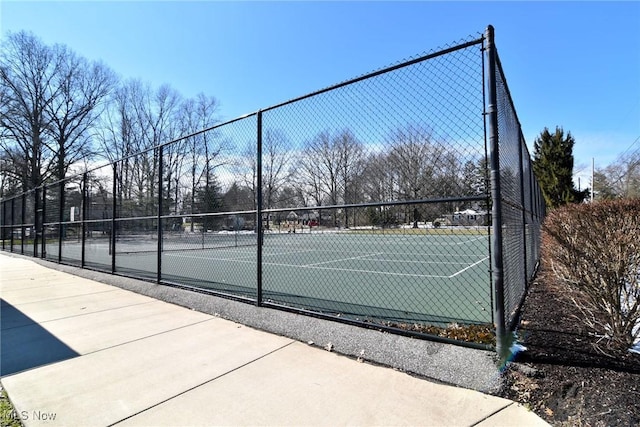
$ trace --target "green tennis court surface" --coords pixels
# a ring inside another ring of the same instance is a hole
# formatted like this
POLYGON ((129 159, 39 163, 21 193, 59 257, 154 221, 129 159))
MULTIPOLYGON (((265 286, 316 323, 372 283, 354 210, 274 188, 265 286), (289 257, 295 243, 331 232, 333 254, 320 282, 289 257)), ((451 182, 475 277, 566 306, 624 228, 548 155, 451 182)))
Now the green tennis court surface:
MULTIPOLYGON (((266 301, 333 314, 339 314, 361 319, 372 318, 395 321, 427 323, 445 325, 452 322, 465 323, 492 323, 491 290, 489 274, 488 236, 475 234, 460 235, 454 234, 369 234, 341 232, 320 234, 265 234, 262 259, 263 297, 266 301)), ((161 259, 163 280, 253 298, 257 296, 257 247, 242 245, 212 249, 198 249, 195 245, 163 252, 161 259)), ((157 255, 153 252, 121 252, 116 249, 116 272, 156 279, 157 255)), ((85 253, 86 265, 109 270, 111 263, 108 247, 104 242, 95 243, 88 240, 85 253)), ((80 260, 80 246, 76 243, 64 243, 63 258, 67 261, 80 260)))

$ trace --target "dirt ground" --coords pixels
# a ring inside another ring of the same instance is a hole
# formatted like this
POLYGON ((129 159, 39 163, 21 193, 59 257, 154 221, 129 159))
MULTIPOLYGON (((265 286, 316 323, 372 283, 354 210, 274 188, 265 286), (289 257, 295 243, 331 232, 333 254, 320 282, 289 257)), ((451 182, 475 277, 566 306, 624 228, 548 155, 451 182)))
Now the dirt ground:
POLYGON ((505 374, 506 386, 502 395, 525 405, 554 426, 640 426, 640 354, 623 351, 614 352, 606 349, 605 343, 589 333, 575 316, 576 311, 565 295, 566 291, 543 266, 531 287, 523 305, 518 333, 519 341, 528 349, 517 355, 505 374))

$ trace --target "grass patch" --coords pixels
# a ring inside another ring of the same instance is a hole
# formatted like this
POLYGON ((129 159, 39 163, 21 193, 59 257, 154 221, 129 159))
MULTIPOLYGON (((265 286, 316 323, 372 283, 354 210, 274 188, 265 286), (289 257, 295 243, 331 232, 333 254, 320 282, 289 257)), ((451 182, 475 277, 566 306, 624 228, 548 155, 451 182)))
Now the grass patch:
POLYGON ((0 387, 0 425, 4 427, 22 427, 22 424, 19 419, 19 416, 11 403, 5 390, 0 387))

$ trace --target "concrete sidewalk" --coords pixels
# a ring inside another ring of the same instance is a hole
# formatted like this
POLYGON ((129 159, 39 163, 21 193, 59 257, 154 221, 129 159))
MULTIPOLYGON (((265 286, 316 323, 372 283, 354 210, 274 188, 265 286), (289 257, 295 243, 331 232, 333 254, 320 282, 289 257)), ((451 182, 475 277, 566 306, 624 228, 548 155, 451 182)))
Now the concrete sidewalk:
POLYGON ((448 386, 413 377, 392 369, 364 363, 290 339, 260 331, 213 316, 164 302, 115 287, 47 268, 27 259, 0 254, 1 336, 1 381, 24 425, 96 426, 207 425, 441 425, 487 426, 508 425, 548 425, 536 415, 511 401, 463 388, 448 386))

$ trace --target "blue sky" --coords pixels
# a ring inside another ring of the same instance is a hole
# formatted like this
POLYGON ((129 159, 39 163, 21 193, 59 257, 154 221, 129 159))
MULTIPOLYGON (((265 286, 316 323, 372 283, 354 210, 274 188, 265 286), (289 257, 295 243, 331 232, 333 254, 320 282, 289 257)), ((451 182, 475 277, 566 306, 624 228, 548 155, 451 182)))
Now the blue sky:
POLYGON ((544 127, 562 126, 576 138, 576 168, 586 180, 593 156, 597 166, 606 166, 640 137, 640 2, 239 2, 91 1, 45 2, 1 0, 0 5, 0 32, 26 30, 36 33, 46 44, 63 43, 86 58, 102 60, 124 78, 139 78, 156 86, 167 83, 187 97, 202 92, 221 101, 220 118, 231 119, 281 102, 477 34, 490 24, 496 28, 496 42, 528 146, 544 127))

